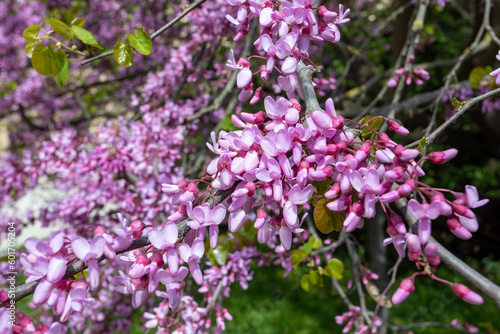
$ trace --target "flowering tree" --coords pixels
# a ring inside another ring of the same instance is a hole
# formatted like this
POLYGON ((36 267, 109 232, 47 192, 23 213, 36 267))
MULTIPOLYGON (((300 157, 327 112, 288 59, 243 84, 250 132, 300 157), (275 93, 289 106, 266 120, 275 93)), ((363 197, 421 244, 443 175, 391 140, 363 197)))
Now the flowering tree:
POLYGON ((6 290, 0 292, 0 328, 2 333, 128 332, 133 309, 140 308, 143 328, 180 333, 222 332, 232 316, 223 303, 235 282, 246 288, 256 269, 269 265, 281 265, 287 274, 301 266, 309 268, 299 282, 305 292, 329 280, 347 307, 335 319, 345 332, 408 332, 412 327, 450 326, 468 333, 478 329, 465 323, 393 325, 387 309, 404 301, 419 285, 419 276, 428 276, 470 304, 482 304, 484 295, 500 306, 500 288, 454 255, 433 238, 434 226, 442 219, 456 238, 470 239, 480 226, 473 210, 486 204, 473 184, 461 189, 445 189, 425 183, 425 170, 430 164, 441 165, 461 154, 453 148, 429 152, 433 143, 463 115, 480 105, 485 114, 498 109, 500 71, 476 66, 466 82, 455 80, 462 67, 473 57, 500 42, 490 24, 491 1, 455 3, 453 8, 445 1, 385 2, 375 5, 370 1, 317 4, 309 0, 279 1, 214 0, 149 2, 140 1, 22 2, 10 0, 0 4, 2 29, 11 39, 2 40, 2 116, 9 127, 10 146, 0 165, 0 191, 5 207, 13 206, 25 195, 41 189, 53 195, 36 210, 1 211, 0 224, 8 240, 37 220, 44 228, 63 223, 46 241, 28 237, 17 262, 9 257, 1 265, 6 290), (478 28, 458 58, 420 62, 433 42, 426 29, 426 19, 447 10, 463 11, 474 6, 478 28), (361 260, 362 247, 353 232, 368 230, 370 247, 380 253, 391 243, 397 254, 390 281, 387 275, 387 258, 372 261, 373 272, 361 260), (392 23, 400 29, 393 34, 394 60, 389 66, 375 64, 368 54, 385 45, 384 37, 392 23), (429 124, 411 133, 397 118, 414 123, 409 114, 429 112, 429 124), (469 282, 469 286, 439 277, 435 271, 442 261, 469 282), (401 261, 414 261, 414 271, 394 288, 401 261), (330 67, 343 51, 351 54, 340 70, 330 67), (359 297, 355 302, 342 285, 345 274, 359 297), (423 91, 427 83, 445 81, 437 91, 423 91), (32 294, 28 308, 17 307, 15 303, 32 294), (363 75, 363 63, 375 68, 363 75), (336 255, 345 247, 347 258, 336 255), (27 278, 11 276, 19 271, 27 278), (355 107, 338 110, 338 105, 355 107))

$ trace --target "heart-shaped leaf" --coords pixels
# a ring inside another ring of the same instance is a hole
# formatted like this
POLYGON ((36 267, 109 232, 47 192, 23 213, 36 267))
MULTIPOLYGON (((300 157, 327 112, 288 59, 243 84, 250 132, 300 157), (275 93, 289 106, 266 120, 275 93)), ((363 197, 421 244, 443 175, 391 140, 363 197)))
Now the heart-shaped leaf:
POLYGON ((343 223, 345 219, 345 212, 334 212, 330 210, 326 206, 328 202, 325 198, 321 198, 316 204, 313 214, 314 221, 316 226, 322 233, 327 234, 331 233, 333 230, 338 231, 342 230, 343 223))
POLYGON ((343 277, 344 267, 343 263, 339 260, 335 258, 331 258, 333 259, 330 259, 324 271, 324 274, 328 276, 334 277, 338 279, 340 279, 343 277))
POLYGON ((136 31, 135 36, 131 34, 128 34, 128 39, 130 43, 134 48, 136 50, 140 53, 144 55, 148 55, 151 53, 152 49, 152 41, 149 35, 144 31, 145 30, 141 28, 136 31))
POLYGON ((59 72, 58 62, 52 49, 51 43, 46 47, 43 43, 38 43, 34 48, 32 54, 32 64, 35 70, 39 73, 46 76, 53 75, 57 75, 59 72))
POLYGON ((40 31, 41 28, 40 25, 31 25, 24 30, 22 34, 23 38, 30 42, 35 41, 39 31, 40 31))
POLYGON ((129 43, 123 43, 120 39, 115 45, 113 48, 113 53, 116 61, 121 65, 127 67, 131 66, 133 63, 133 58, 132 49, 129 43))

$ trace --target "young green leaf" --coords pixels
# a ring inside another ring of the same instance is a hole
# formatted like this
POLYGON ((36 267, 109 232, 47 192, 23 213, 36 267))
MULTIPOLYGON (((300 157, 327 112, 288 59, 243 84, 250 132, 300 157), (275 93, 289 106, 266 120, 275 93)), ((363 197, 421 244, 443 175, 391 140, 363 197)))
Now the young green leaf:
POLYGON ((456 107, 461 105, 461 102, 457 99, 454 97, 452 100, 452 105, 456 107))
POLYGON ((40 25, 31 25, 24 30, 22 34, 23 38, 29 42, 35 41, 39 31, 40 31, 41 28, 40 25))
POLYGON ((324 271, 325 275, 337 278, 337 279, 341 279, 343 277, 342 275, 344 271, 344 267, 343 263, 339 260, 335 258, 334 258, 330 260, 329 261, 324 271))
POLYGON ((307 274, 303 275, 300 281, 300 284, 303 290, 307 292, 309 292, 311 287, 310 285, 310 281, 309 276, 310 275, 307 274))
POLYGON ((370 128, 363 128, 362 132, 362 136, 366 136, 375 133, 373 132, 379 130, 383 122, 383 119, 381 118, 377 118, 369 124, 366 125, 370 128))
POLYGON ((78 26, 80 27, 85 23, 85 19, 79 18, 75 18, 71 21, 71 25, 74 26, 78 26))
POLYGON ((50 24, 51 26, 54 30, 63 40, 68 41, 71 39, 72 35, 70 28, 63 22, 59 20, 52 18, 50 20, 50 24))
POLYGON ((311 284, 314 285, 318 285, 319 281, 319 275, 317 270, 310 270, 309 275, 309 279, 311 284))
POLYGON ((144 31, 145 30, 141 28, 136 31, 135 36, 131 34, 128 34, 128 39, 130 43, 134 48, 136 50, 140 53, 144 55, 148 55, 151 53, 152 49, 152 41, 149 35, 144 31))
POLYGON ((373 118, 369 115, 366 115, 366 116, 362 118, 359 124, 362 125, 366 124, 373 118))
POLYGON ((315 224, 318 229, 324 234, 330 234, 333 230, 338 231, 342 229, 345 218, 345 212, 334 212, 327 208, 327 201, 324 197, 316 203, 313 214, 315 224))
POLYGON ((32 54, 35 46, 35 42, 33 40, 32 42, 28 42, 25 46, 25 51, 27 56, 30 58, 32 57, 32 54))
POLYGON ((98 44, 98 43, 94 36, 87 30, 76 25, 71 26, 71 30, 76 37, 85 44, 91 46, 101 49, 103 48, 98 44))
POLYGON ((301 262, 304 258, 306 258, 308 253, 303 249, 296 249, 298 250, 293 250, 291 253, 291 262, 294 267, 297 267, 301 262))
POLYGON ((128 42, 124 43, 120 40, 114 45, 113 49, 113 53, 116 61, 121 65, 127 67, 131 66, 133 63, 133 58, 132 49, 129 43, 128 42))
POLYGON ((60 49, 54 51, 55 56, 57 60, 59 71, 55 78, 58 85, 62 88, 69 77, 69 67, 67 53, 60 49))
POLYGON ((490 73, 489 72, 485 72, 485 70, 483 67, 477 66, 479 67, 476 67, 470 72, 469 77, 469 82, 473 89, 478 89, 479 86, 482 79, 485 75, 486 73, 490 73))
POLYGON ((50 44, 46 47, 43 43, 39 43, 33 48, 32 59, 32 64, 34 69, 39 73, 46 76, 53 75, 57 75, 59 72, 58 62, 57 61, 54 53, 52 49, 52 45, 50 44))
POLYGON ((423 138, 419 141, 418 145, 418 149, 421 154, 423 154, 423 150, 427 144, 427 141, 425 137, 421 137, 423 138))

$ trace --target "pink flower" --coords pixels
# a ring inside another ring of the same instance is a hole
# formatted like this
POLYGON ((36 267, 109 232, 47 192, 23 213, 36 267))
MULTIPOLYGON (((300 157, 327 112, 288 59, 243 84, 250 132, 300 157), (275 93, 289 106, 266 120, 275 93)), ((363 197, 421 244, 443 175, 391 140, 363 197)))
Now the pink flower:
POLYGON ((412 216, 418 220, 418 233, 420 240, 422 244, 426 244, 429 239, 431 232, 431 220, 437 218, 440 214, 441 210, 441 206, 440 202, 434 202, 430 204, 425 203, 421 204, 412 198, 408 203, 408 210, 412 216))
POLYGON ((466 185, 466 196, 468 205, 472 208, 475 208, 480 207, 488 203, 490 199, 485 199, 479 200, 479 196, 476 187, 470 185, 466 185))
POLYGON ((76 282, 72 284, 72 289, 69 293, 66 301, 64 310, 61 316, 61 320, 62 322, 66 321, 71 311, 81 312, 85 306, 92 306, 95 304, 95 300, 89 296, 88 285, 84 282, 76 282))
POLYGON ((148 234, 148 237, 152 245, 159 250, 163 250, 166 251, 164 255, 165 260, 167 263, 171 272, 177 273, 179 266, 179 262, 175 246, 177 242, 178 234, 177 226, 173 223, 168 222, 164 227, 162 232, 155 228, 151 229, 148 234))
POLYGON ((193 242, 191 247, 185 243, 181 244, 179 247, 179 252, 181 257, 183 261, 187 263, 192 276, 196 283, 200 285, 203 283, 203 276, 199 264, 200 260, 203 255, 205 250, 203 240, 197 237, 193 242))
POLYGON ((88 278, 90 285, 92 289, 97 289, 100 280, 99 275, 98 260, 103 254, 106 242, 102 235, 96 235, 93 239, 91 244, 85 239, 81 237, 76 237, 72 240, 71 244, 74 255, 84 262, 87 262, 89 275, 88 278))

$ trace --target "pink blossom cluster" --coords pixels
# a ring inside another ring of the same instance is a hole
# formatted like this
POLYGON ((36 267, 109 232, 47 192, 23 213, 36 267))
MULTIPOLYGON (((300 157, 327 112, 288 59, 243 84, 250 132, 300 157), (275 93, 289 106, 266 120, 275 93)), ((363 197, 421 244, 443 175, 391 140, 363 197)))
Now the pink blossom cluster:
POLYGON ((238 71, 237 82, 238 88, 242 89, 238 97, 243 102, 251 99, 250 104, 256 104, 262 96, 262 86, 255 89, 251 78, 259 72, 264 85, 275 68, 280 75, 277 80, 279 87, 286 93, 289 98, 295 98, 295 91, 301 92, 296 71, 297 64, 302 58, 309 59, 309 49, 311 41, 330 41, 336 43, 340 40, 341 35, 338 26, 348 22, 349 9, 344 11, 343 5, 339 5, 339 12, 330 11, 324 6, 314 8, 314 1, 306 0, 281 1, 278 5, 269 0, 246 1, 236 0, 227 0, 230 5, 238 6, 238 12, 236 18, 230 15, 225 16, 229 21, 235 25, 238 32, 234 40, 238 42, 245 38, 248 33, 252 18, 259 18, 260 34, 254 44, 260 56, 253 56, 247 59, 241 57, 237 62, 232 50, 226 66, 231 69, 238 71), (267 63, 260 66, 259 71, 252 74, 250 58, 261 58, 267 63), (276 65, 281 65, 279 69, 276 65))
MULTIPOLYGON (((458 283, 453 283, 438 277, 431 273, 431 278, 448 285, 453 289, 454 294, 460 298, 468 303, 475 305, 479 305, 483 303, 483 298, 479 295, 462 284, 458 283)), ((395 305, 399 304, 405 300, 415 289, 414 281, 416 276, 421 275, 426 275, 426 272, 417 272, 408 277, 403 279, 395 292, 392 297, 392 303, 395 305)))
POLYGON ((373 330, 368 325, 364 323, 362 319, 361 308, 357 306, 352 306, 349 311, 345 312, 341 315, 335 317, 336 324, 341 325, 345 325, 343 329, 342 328, 342 333, 348 333, 356 326, 355 334, 366 334, 371 333, 375 330, 382 326, 382 321, 376 317, 374 317, 371 319, 373 326, 373 330))
POLYGON ((395 75, 387 82, 387 87, 395 87, 398 83, 400 79, 406 77, 405 81, 406 85, 410 85, 414 83, 418 86, 422 85, 424 81, 429 81, 430 77, 429 73, 423 69, 419 69, 405 70, 404 68, 400 68, 395 71, 395 75))

